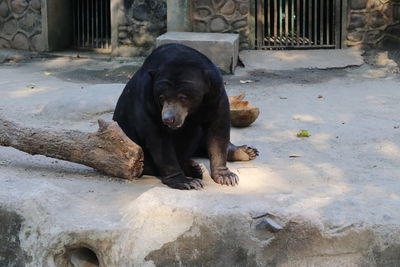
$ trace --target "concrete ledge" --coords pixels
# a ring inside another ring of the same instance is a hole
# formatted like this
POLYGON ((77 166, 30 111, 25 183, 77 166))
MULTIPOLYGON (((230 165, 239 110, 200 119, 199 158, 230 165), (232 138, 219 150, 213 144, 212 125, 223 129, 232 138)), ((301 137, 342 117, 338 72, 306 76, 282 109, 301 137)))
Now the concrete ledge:
MULTIPOLYGON (((132 181, 116 180, 85 166, 37 155, 32 156, 12 148, 0 146, 0 266, 48 267, 63 266, 273 266, 393 266, 400 267, 400 134, 399 130, 400 96, 398 73, 383 73, 383 69, 397 67, 396 50, 366 56, 373 64, 350 70, 317 71, 306 68, 328 66, 343 66, 335 52, 321 51, 319 61, 313 51, 313 66, 307 55, 299 52, 299 57, 281 52, 271 64, 276 70, 280 58, 288 57, 282 68, 290 64, 298 70, 277 70, 225 77, 229 96, 246 92, 246 100, 260 108, 260 117, 250 127, 231 129, 231 142, 257 147, 261 153, 256 160, 249 162, 228 162, 230 169, 241 177, 237 187, 221 186, 213 182, 207 171, 204 176, 205 189, 197 191, 181 191, 168 188, 155 177, 145 177, 132 181), (306 129, 312 136, 301 140, 295 136, 300 129, 306 129), (240 83, 241 79, 255 82, 240 83)), ((0 65, 0 115, 24 125, 43 128, 79 130, 89 132, 96 130, 95 120, 99 117, 110 121, 109 103, 116 101, 125 84, 88 85, 123 66, 137 68, 135 59, 125 63, 115 60, 83 58, 76 60, 66 57, 27 61, 28 57, 17 65, 12 62, 0 65), (102 107, 91 106, 92 101, 102 107), (26 87, 35 82, 35 88, 26 87)), ((208 159, 199 159, 208 168, 208 159)), ((248 71, 248 66, 235 72, 248 71)))
POLYGON ((244 50, 240 52, 239 56, 247 70, 258 70, 275 71, 299 69, 318 69, 341 68, 352 66, 359 66, 364 63, 362 53, 363 55, 363 50, 351 49, 338 49, 332 50, 323 49, 319 50, 290 50, 276 51, 254 50, 244 50))
POLYGON ((215 33, 180 32, 167 32, 157 38, 157 46, 169 43, 177 43, 186 45, 195 49, 206 55, 208 57, 217 65, 219 69, 225 73, 234 73, 234 70, 237 63, 239 50, 239 34, 215 33))

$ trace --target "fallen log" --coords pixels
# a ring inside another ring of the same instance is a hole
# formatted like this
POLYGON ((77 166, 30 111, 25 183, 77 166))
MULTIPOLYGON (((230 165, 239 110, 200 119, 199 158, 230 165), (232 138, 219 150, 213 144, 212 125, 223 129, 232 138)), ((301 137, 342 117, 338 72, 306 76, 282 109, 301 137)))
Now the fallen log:
POLYGON ((34 155, 40 154, 45 156, 68 161, 78 163, 94 168, 112 176, 128 179, 132 179, 140 176, 143 169, 143 162, 144 156, 141 147, 136 144, 128 138, 116 122, 107 122, 103 120, 98 120, 99 128, 97 132, 93 133, 86 133, 74 130, 52 130, 24 127, 0 117, 0 146, 5 146, 12 147, 24 152, 34 155))

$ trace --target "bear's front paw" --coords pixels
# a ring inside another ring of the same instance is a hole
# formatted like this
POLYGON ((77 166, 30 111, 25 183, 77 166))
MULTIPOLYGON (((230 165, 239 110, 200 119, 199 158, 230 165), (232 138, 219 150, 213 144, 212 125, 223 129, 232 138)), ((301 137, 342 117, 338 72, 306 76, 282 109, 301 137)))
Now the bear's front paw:
POLYGON ((233 186, 238 185, 239 179, 239 178, 236 174, 232 172, 226 167, 218 167, 212 174, 212 179, 217 183, 223 185, 228 185, 233 186))
POLYGON ((245 153, 249 156, 249 160, 253 160, 254 159, 259 155, 259 151, 255 148, 251 147, 244 145, 246 146, 242 146, 241 149, 243 149, 245 153))
POLYGON ((200 164, 193 160, 189 159, 190 160, 186 160, 182 165, 182 168, 186 176, 194 178, 202 179, 203 173, 203 171, 200 164))
POLYGON ((250 147, 246 145, 238 146, 231 145, 231 146, 228 152, 228 161, 247 161, 255 159, 259 154, 259 152, 256 148, 250 147))
POLYGON ((161 179, 163 180, 161 181, 168 186, 172 188, 184 190, 189 190, 193 189, 198 190, 203 188, 203 182, 199 179, 189 179, 182 175, 181 175, 173 177, 161 179))

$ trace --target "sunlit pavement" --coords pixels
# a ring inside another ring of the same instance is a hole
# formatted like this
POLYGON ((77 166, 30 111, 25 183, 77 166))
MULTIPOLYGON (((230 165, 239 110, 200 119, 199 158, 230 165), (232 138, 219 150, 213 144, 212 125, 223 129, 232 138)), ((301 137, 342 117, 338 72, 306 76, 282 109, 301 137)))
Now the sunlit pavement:
MULTIPOLYGON (((145 257, 183 234, 194 230, 193 225, 202 225, 212 221, 228 227, 230 219, 234 231, 239 231, 235 240, 241 245, 247 244, 258 262, 269 262, 263 251, 275 237, 281 243, 279 235, 249 236, 249 245, 245 239, 254 229, 252 220, 260 220, 256 215, 270 213, 286 232, 296 233, 290 222, 295 222, 310 230, 299 237, 309 249, 306 253, 297 245, 287 245, 292 257, 286 264, 318 264, 330 255, 346 264, 355 264, 372 253, 384 253, 386 248, 400 249, 400 76, 396 71, 397 63, 381 54, 381 65, 368 65, 359 61, 341 66, 304 67, 292 56, 280 55, 286 60, 296 60, 292 68, 273 68, 257 65, 237 68, 235 76, 225 76, 228 95, 246 94, 245 100, 260 108, 260 116, 250 127, 231 130, 231 142, 256 147, 261 155, 253 161, 229 163, 229 168, 240 176, 240 183, 236 188, 216 185, 207 174, 204 178, 206 188, 197 192, 176 191, 165 187, 156 178, 146 177, 130 182, 108 177, 87 167, 40 156, 31 156, 10 148, 0 147, 0 204, 20 211, 31 220, 23 226, 40 228, 44 236, 33 249, 38 233, 22 238, 21 245, 39 255, 51 238, 67 231, 83 233, 81 238, 90 243, 87 231, 114 231, 119 244, 110 249, 114 253, 124 253, 131 249, 136 249, 127 262, 157 261, 157 255, 145 257), (301 130, 307 130, 311 136, 307 138, 295 136, 301 130), (300 251, 309 258, 304 260, 295 251, 300 251), (121 234, 121 229, 127 229, 129 238, 121 234), (322 240, 322 245, 313 244, 314 240, 322 240), (347 258, 338 256, 348 253, 347 258)), ((71 69, 86 69, 85 64, 76 64, 77 59, 51 58, 29 63, 9 63, 0 65, 0 115, 28 126, 75 129, 95 132, 97 118, 111 119, 113 106, 125 84, 90 84, 60 75, 63 65, 71 69)), ((125 63, 104 61, 109 69, 125 63)), ((318 59, 325 62, 336 55, 330 53, 318 59)), ((93 239, 109 238, 103 232, 93 239)), ((110 262, 121 263, 122 259, 109 259, 105 256, 110 262)), ((200 159, 202 163, 208 168, 208 160, 200 159)), ((99 68, 100 61, 88 68, 99 68)), ((80 234, 71 239, 78 242, 80 234)))

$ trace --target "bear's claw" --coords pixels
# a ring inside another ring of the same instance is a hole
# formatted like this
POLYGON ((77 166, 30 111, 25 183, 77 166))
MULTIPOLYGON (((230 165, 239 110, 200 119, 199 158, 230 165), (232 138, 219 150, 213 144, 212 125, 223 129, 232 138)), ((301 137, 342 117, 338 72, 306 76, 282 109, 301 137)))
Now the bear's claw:
POLYGON ((249 160, 253 160, 254 159, 259 155, 259 151, 255 148, 247 146, 244 146, 240 148, 243 149, 246 154, 248 154, 249 158, 249 160))
POLYGON ((199 179, 202 179, 203 173, 203 171, 200 164, 195 161, 190 159, 184 162, 182 168, 186 176, 199 179))
POLYGON ((231 144, 229 147, 228 152, 228 161, 247 161, 255 159, 259 154, 259 151, 255 148, 245 145, 240 146, 236 146, 231 144))
POLYGON ((238 185, 239 179, 239 178, 235 173, 231 172, 228 168, 224 167, 220 167, 222 168, 218 168, 212 175, 212 179, 217 183, 222 185, 233 186, 234 186, 238 185))
POLYGON ((189 179, 182 175, 166 179, 162 179, 162 182, 168 186, 172 188, 184 190, 189 190, 193 189, 198 190, 203 188, 204 187, 203 182, 199 179, 193 178, 195 179, 189 179))

